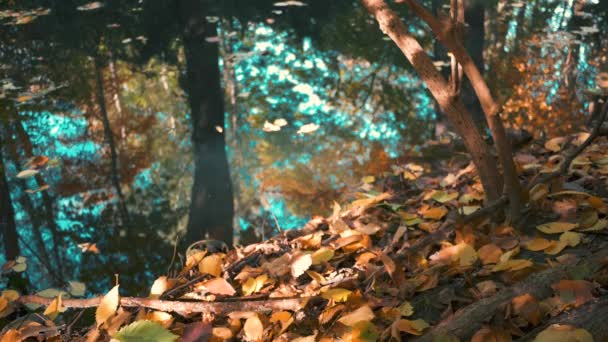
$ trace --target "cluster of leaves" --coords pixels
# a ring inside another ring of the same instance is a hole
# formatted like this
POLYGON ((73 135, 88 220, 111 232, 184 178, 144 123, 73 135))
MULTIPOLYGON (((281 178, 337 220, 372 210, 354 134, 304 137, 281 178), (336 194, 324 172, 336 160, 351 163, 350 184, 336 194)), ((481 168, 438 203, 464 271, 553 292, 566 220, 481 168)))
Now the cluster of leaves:
MULTIPOLYGON (((147 304, 135 311, 122 307, 117 285, 102 298, 97 306, 94 327, 83 332, 89 340, 148 341, 174 341, 181 335, 184 340, 219 341, 233 338, 251 341, 352 341, 399 340, 412 335, 422 335, 438 323, 449 321, 456 310, 502 293, 529 275, 577 260, 585 251, 577 246, 598 244, 593 239, 606 231, 608 209, 602 196, 604 175, 608 173, 607 139, 602 138, 574 160, 566 177, 558 181, 533 187, 529 194, 533 225, 514 228, 507 224, 497 225, 482 216, 471 224, 458 224, 452 214, 468 214, 479 210, 484 196, 472 168, 463 163, 443 164, 451 173, 436 176, 428 166, 410 163, 398 168, 390 175, 364 177, 358 197, 343 209, 337 202, 330 217, 316 217, 300 230, 286 232, 267 241, 237 248, 226 252, 209 242, 188 250, 182 271, 157 278, 152 286, 147 304), (178 300, 184 303, 210 302, 218 305, 206 310, 194 310, 181 306, 146 309, 157 298, 178 300), (418 245, 426 237, 441 231, 449 223, 455 226, 455 238, 434 241, 427 246, 418 245), (401 183, 389 193, 377 191, 390 180, 401 183)), ((597 265, 593 271, 581 269, 577 275, 567 275, 550 285, 554 294, 540 299, 529 293, 514 295, 505 305, 490 313, 486 323, 473 336, 474 341, 498 340, 506 341, 546 324, 550 318, 593 301, 608 283, 605 266, 597 265)), ((565 140, 577 145, 586 139, 587 133, 556 139, 530 147, 516 157, 521 174, 530 179, 557 170, 564 158, 565 140)), ((44 312, 45 322, 32 319, 6 326, 2 342, 40 334, 50 338, 62 333, 54 321, 63 320, 65 298, 82 289, 83 284, 75 284, 74 291, 46 293, 52 300, 44 312)), ((536 337, 538 341, 554 341, 565 336, 577 341, 592 341, 589 331, 569 325, 550 325, 536 337)), ((19 303, 19 294, 8 289, 0 298, 2 315, 12 314, 19 303)))

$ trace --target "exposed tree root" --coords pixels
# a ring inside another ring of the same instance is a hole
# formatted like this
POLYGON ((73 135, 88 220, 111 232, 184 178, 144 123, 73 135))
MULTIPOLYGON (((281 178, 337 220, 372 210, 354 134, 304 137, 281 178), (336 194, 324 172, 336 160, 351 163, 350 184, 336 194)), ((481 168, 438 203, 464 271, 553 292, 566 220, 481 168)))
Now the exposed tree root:
POLYGON ((508 288, 502 290, 492 297, 482 299, 458 311, 451 317, 438 324, 427 333, 414 341, 432 341, 440 336, 449 335, 453 335, 458 337, 462 340, 469 340, 475 332, 481 328, 483 323, 493 316, 497 309, 502 305, 509 303, 514 297, 525 294, 529 294, 539 300, 549 297, 553 292, 551 285, 563 279, 567 279, 571 273, 580 267, 588 266, 590 267, 608 255, 608 250, 603 249, 598 252, 587 257, 579 263, 573 262, 568 263, 548 269, 539 273, 533 274, 523 281, 508 288))
POLYGON ((596 341, 608 341, 608 324, 606 324, 606 317, 608 317, 608 296, 604 296, 594 301, 588 303, 576 309, 565 312, 553 318, 544 324, 539 326, 516 341, 533 341, 537 335, 552 324, 565 324, 570 325, 587 330, 593 336, 596 341))

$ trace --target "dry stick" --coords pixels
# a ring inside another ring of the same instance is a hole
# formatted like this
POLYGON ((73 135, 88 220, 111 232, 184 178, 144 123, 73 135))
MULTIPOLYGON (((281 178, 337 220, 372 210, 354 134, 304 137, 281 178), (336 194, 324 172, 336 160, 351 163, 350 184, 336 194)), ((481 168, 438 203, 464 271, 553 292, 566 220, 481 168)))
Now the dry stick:
POLYGON ((455 128, 458 134, 462 137, 468 152, 470 153, 479 175, 489 202, 497 200, 500 196, 502 185, 501 177, 489 147, 481 135, 471 116, 461 100, 453 96, 450 86, 436 69, 431 59, 416 39, 410 34, 398 15, 382 0, 362 0, 362 3, 366 8, 378 21, 380 29, 392 39, 415 69, 441 108, 455 128))
POLYGON ((608 256, 608 249, 603 249, 589 257, 579 259, 583 261, 579 263, 571 261, 565 264, 551 268, 541 272, 533 274, 523 281, 502 290, 492 297, 485 298, 461 309, 449 318, 434 326, 428 333, 414 340, 418 342, 423 341, 431 342, 442 336, 449 335, 453 335, 458 337, 462 340, 470 340, 473 334, 481 328, 484 322, 488 321, 501 306, 510 302, 513 298, 524 294, 528 294, 539 300, 554 294, 551 285, 563 279, 567 279, 570 274, 581 268, 593 266, 608 256))
MULTIPOLYGON (((122 297, 119 304, 124 307, 128 307, 147 308, 167 312, 175 312, 181 315, 186 315, 194 313, 211 313, 220 315, 236 311, 264 311, 283 310, 296 311, 300 309, 306 302, 315 297, 277 298, 271 298, 263 300, 219 301, 210 302, 198 301, 171 301, 155 299, 134 297, 122 297)), ((87 299, 62 299, 62 305, 67 308, 84 308, 97 307, 103 297, 96 297, 87 299)), ((17 302, 21 304, 31 303, 48 306, 54 299, 33 295, 26 295, 19 298, 17 302)))
POLYGON ((596 341, 608 341, 608 326, 605 319, 608 317, 608 296, 603 297, 588 303, 578 308, 564 312, 559 315, 554 317, 544 324, 537 327, 516 341, 533 341, 537 335, 548 327, 553 324, 566 324, 587 330, 593 336, 596 341))
POLYGON ((513 158, 513 152, 501 119, 499 115, 499 106, 495 101, 483 77, 462 43, 458 38, 458 23, 450 22, 446 23, 439 20, 430 12, 414 0, 404 0, 418 17, 425 21, 440 41, 456 58, 470 82, 480 102, 493 137, 503 171, 504 190, 509 199, 511 218, 516 219, 524 206, 521 187, 513 158))

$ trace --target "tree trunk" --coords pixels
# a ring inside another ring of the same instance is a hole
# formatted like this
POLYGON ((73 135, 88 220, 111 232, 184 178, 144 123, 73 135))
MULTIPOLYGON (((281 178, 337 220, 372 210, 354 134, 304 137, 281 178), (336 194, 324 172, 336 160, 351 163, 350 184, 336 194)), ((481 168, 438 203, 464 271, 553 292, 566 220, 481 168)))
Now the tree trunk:
POLYGON ((18 235, 15 222, 15 215, 12 203, 6 175, 6 170, 3 159, 2 150, 2 141, 0 141, 0 230, 3 235, 4 249, 4 253, 7 261, 16 259, 16 257, 20 255, 20 250, 18 240, 18 235))
POLYGON ((502 181, 489 147, 483 138, 461 100, 453 95, 449 85, 436 69, 431 60, 415 38, 409 34, 401 19, 389 8, 383 0, 362 0, 363 4, 379 23, 381 30, 391 38, 400 49, 416 70, 458 133, 463 139, 465 145, 476 167, 485 191, 486 199, 490 202, 496 201, 500 196, 502 188, 502 181))
POLYGON ((123 224, 130 226, 130 220, 124 195, 122 191, 120 179, 120 171, 118 165, 118 157, 116 145, 110 123, 105 101, 105 94, 102 70, 103 70, 103 65, 99 56, 94 56, 94 64, 96 83, 96 95, 104 130, 105 139, 110 150, 111 174, 111 181, 118 198, 118 208, 123 224))
POLYGON ((202 4, 197 0, 183 0, 178 2, 186 59, 186 89, 191 109, 192 133, 192 142, 194 153, 194 181, 192 189, 191 204, 187 229, 186 242, 192 242, 207 238, 221 240, 232 246, 233 240, 233 203, 232 186, 226 152, 226 145, 223 133, 224 129, 224 107, 219 66, 219 45, 217 41, 217 29, 215 23, 210 23, 206 20, 202 4))

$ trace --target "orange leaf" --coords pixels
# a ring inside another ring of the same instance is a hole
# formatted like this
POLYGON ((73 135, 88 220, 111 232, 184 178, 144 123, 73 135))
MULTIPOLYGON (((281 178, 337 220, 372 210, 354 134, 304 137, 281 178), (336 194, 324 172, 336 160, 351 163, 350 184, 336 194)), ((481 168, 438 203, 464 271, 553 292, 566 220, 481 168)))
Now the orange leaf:
POLYGON ((203 282, 196 286, 198 288, 203 287, 209 292, 213 294, 220 295, 224 295, 231 296, 235 294, 236 292, 232 285, 223 278, 216 278, 203 282))
POLYGON ((477 252, 478 255, 484 265, 487 264, 497 263, 499 261, 500 257, 503 253, 501 248, 493 244, 488 244, 481 247, 477 252))

